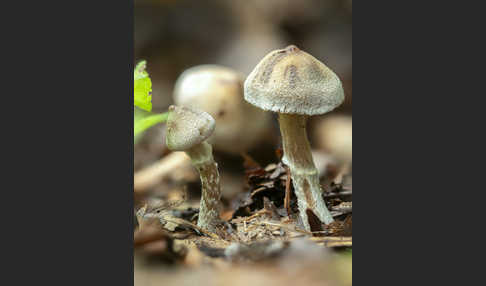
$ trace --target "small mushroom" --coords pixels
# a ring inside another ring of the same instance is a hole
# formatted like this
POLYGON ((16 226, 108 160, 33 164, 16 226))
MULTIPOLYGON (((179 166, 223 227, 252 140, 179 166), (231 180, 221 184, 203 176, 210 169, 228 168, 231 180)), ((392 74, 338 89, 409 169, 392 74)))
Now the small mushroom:
POLYGON ((209 114, 205 112, 184 107, 174 106, 170 106, 167 122, 166 144, 169 149, 173 151, 185 151, 191 159, 192 164, 199 171, 202 186, 200 206, 198 222, 198 226, 209 231, 215 231, 215 227, 219 220, 219 214, 221 194, 220 182, 217 163, 214 161, 212 153, 212 146, 205 141, 213 132, 215 128, 215 121, 209 114))
POLYGON ((210 114, 215 120, 218 127, 213 134, 208 140, 214 147, 217 150, 235 154, 246 151, 257 145, 265 135, 270 125, 270 118, 269 114, 265 113, 244 101, 243 96, 243 84, 244 76, 230 68, 217 65, 202 65, 200 66, 192 67, 181 74, 176 83, 173 96, 176 105, 183 106, 204 111, 210 114))
POLYGON ((284 49, 272 51, 261 60, 245 81, 244 88, 244 96, 246 101, 264 110, 277 112, 278 114, 284 154, 282 161, 289 167, 293 184, 298 201, 299 210, 305 229, 311 231, 307 212, 311 211, 326 225, 334 221, 324 202, 318 176, 318 172, 314 164, 306 131, 306 123, 309 116, 323 114, 331 111, 342 103, 344 99, 344 93, 341 82, 335 73, 318 60, 309 54, 292 45, 284 49))

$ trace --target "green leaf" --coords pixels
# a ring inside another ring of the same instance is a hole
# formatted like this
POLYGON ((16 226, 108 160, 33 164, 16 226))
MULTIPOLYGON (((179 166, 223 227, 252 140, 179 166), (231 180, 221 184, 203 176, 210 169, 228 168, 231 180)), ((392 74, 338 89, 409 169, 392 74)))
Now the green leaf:
POLYGON ((152 111, 152 84, 148 74, 146 70, 146 61, 142 61, 138 63, 134 71, 134 105, 146 111, 152 111))
POLYGON ((134 137, 135 143, 139 137, 144 131, 157 124, 162 123, 166 121, 168 116, 168 113, 156 114, 145 112, 135 109, 134 116, 134 137))

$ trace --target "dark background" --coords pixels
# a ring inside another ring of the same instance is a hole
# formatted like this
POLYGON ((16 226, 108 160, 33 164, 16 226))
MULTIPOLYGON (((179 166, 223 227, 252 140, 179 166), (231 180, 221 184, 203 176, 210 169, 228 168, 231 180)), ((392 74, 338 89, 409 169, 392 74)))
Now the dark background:
MULTIPOLYGON (((136 0, 135 5, 134 55, 135 63, 143 59, 148 61, 148 68, 153 84, 153 112, 164 112, 173 101, 173 90, 175 82, 182 72, 197 65, 216 64, 232 68, 246 76, 266 54, 273 50, 280 49, 293 44, 322 61, 338 75, 343 83, 346 101, 328 116, 315 116, 311 118, 309 136, 314 146, 319 146, 319 135, 315 131, 322 117, 333 117, 340 114, 346 116, 345 120, 351 122, 353 92, 352 87, 352 2, 340 0, 314 0, 294 1, 286 0, 256 1, 224 1, 220 0, 202 1, 180 0, 175 1, 149 0, 136 0)), ((165 125, 158 125, 147 132, 142 140, 135 147, 135 170, 145 167, 155 162, 168 152, 163 143, 165 125)), ((259 150, 250 153, 263 163, 269 163, 275 157, 263 155, 266 151, 259 150)), ((274 131, 270 140, 275 140, 273 147, 278 148, 279 136, 278 125, 274 119, 274 131)))
POLYGON ((264 56, 272 50, 283 48, 292 43, 322 61, 338 74, 343 81, 347 99, 346 111, 351 111, 352 84, 352 2, 340 0, 305 0, 301 1, 279 0, 260 1, 256 0, 242 1, 244 0, 230 1, 215 0, 205 1, 181 0, 136 0, 135 5, 135 61, 142 59, 148 60, 150 73, 153 81, 153 97, 154 111, 164 111, 171 102, 172 90, 176 79, 185 69, 202 64, 218 64, 231 67, 247 75, 264 56))

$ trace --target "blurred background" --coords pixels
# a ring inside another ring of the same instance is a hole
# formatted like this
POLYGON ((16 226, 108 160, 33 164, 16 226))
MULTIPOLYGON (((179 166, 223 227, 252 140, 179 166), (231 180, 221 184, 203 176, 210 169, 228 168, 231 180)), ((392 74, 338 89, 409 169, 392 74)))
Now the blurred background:
MULTIPOLYGON (((352 0, 213 0, 209 1, 185 0, 135 0, 135 62, 147 60, 149 73, 153 83, 153 112, 165 112, 174 101, 174 89, 176 81, 185 70, 198 65, 215 64, 231 68, 243 74, 243 80, 263 57, 271 51, 294 44, 324 63, 340 77, 344 87, 346 100, 338 109, 326 115, 313 117, 309 120, 308 133, 314 152, 316 164, 322 174, 350 166, 352 159, 352 0)), ((238 150, 216 145, 215 158, 219 165, 223 185, 224 199, 229 201, 244 189, 243 153, 248 154, 262 166, 279 161, 275 151, 280 147, 280 135, 275 115, 269 114, 270 118, 262 133, 254 140, 238 150)), ((180 185, 181 181, 193 191, 192 195, 197 205, 198 177, 190 165, 187 169, 170 167, 173 172, 161 174, 161 170, 143 173, 148 179, 139 188, 144 196, 149 192, 165 198, 170 195, 170 189, 180 185)), ((135 145, 135 172, 139 174, 160 163, 170 152, 165 148, 164 124, 149 129, 135 145)), ((135 272, 135 285, 157 285, 161 282, 192 285, 197 280, 204 285, 204 277, 208 278, 208 272, 197 271, 184 278, 158 277, 162 268, 145 263, 138 263, 141 255, 136 255, 135 272)), ((274 283, 263 278, 253 283, 259 285, 290 285, 285 280, 274 283)), ((311 281, 307 281, 309 285, 339 285, 331 281, 321 281, 315 284, 311 281)), ((350 285, 345 277, 341 285, 350 285)), ((222 125, 223 119, 216 123, 222 125)), ((245 267, 240 273, 246 273, 245 267)))
MULTIPOLYGON (((334 112, 324 117, 340 113, 351 116, 352 104, 352 2, 348 0, 303 0, 299 1, 283 0, 235 0, 231 1, 217 0, 205 1, 183 0, 135 0, 135 62, 144 59, 148 61, 148 68, 153 84, 153 111, 164 112, 173 101, 173 93, 175 82, 182 72, 194 66, 206 64, 218 64, 232 68, 247 75, 266 54, 273 50, 283 48, 290 44, 294 44, 323 62, 335 72, 342 80, 346 96, 346 102, 334 112)), ((155 160, 164 152, 158 139, 153 148, 162 148, 159 152, 136 152, 136 169, 155 160)), ((152 136, 159 138, 162 127, 151 129, 138 147, 149 147, 152 136)), ((312 117, 310 124, 317 124, 320 118, 312 117)), ((316 141, 315 134, 308 133, 311 139, 316 141)))

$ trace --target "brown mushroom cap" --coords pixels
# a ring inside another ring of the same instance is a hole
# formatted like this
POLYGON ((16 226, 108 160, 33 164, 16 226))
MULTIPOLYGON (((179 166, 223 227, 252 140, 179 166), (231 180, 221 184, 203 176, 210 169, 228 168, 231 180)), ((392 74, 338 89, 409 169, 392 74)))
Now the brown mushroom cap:
POLYGON ((179 106, 170 106, 167 122, 166 144, 169 149, 173 151, 185 151, 207 139, 213 132, 215 128, 215 121, 208 113, 201 111, 179 106))
POLYGON ((321 62, 309 54, 299 49, 296 46, 292 45, 284 49, 272 51, 268 55, 264 57, 247 78, 244 84, 244 96, 246 101, 262 109, 274 112, 307 115, 317 115, 326 113, 332 110, 341 104, 344 99, 344 93, 341 82, 336 74, 321 62))

